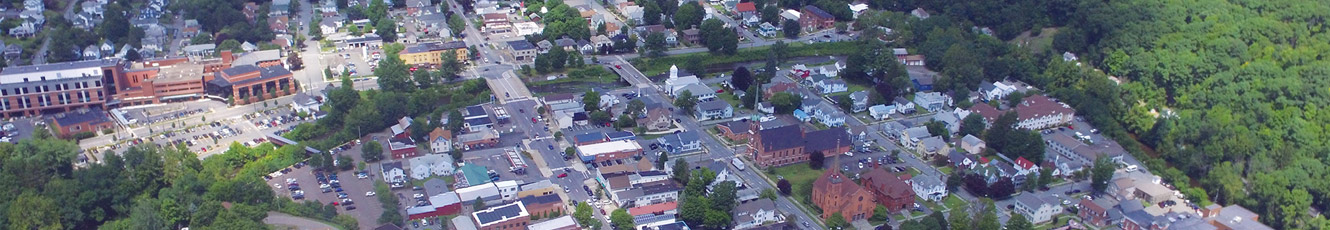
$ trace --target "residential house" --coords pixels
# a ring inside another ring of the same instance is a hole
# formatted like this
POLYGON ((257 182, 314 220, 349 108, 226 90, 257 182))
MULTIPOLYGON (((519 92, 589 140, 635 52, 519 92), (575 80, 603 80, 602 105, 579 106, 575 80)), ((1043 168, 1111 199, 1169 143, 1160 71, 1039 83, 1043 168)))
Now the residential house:
POLYGON ((674 155, 701 150, 702 148, 698 131, 686 131, 678 133, 667 134, 657 139, 656 142, 662 145, 665 152, 674 155))
POLYGON ((989 101, 996 100, 1004 98, 1011 93, 1015 92, 1016 90, 1015 86, 1008 85, 1002 82, 993 82, 983 81, 979 86, 978 92, 982 97, 985 101, 989 101))
POLYGON ((945 95, 940 92, 921 92, 915 94, 914 103, 919 106, 931 112, 939 112, 952 105, 952 100, 950 96, 945 95))
POLYGON ((1110 212, 1117 211, 1115 215, 1120 217, 1121 213, 1114 207, 1118 205, 1117 200, 1106 197, 1099 197, 1101 198, 1087 199, 1082 199, 1077 203, 1078 209, 1077 215, 1084 223, 1096 226, 1110 226, 1108 225, 1117 221, 1110 220, 1110 212))
POLYGON ((667 109, 663 107, 657 107, 659 108, 649 109, 646 113, 646 117, 638 120, 638 124, 650 131, 661 131, 670 129, 673 124, 673 120, 671 116, 672 113, 667 109))
POLYGON ((716 119, 725 119, 733 117, 733 107, 727 102, 723 100, 715 100, 711 101, 702 102, 696 105, 696 111, 693 112, 698 121, 702 121, 716 119))
POLYGON ((756 5, 752 2, 742 2, 735 5, 734 11, 742 18, 746 18, 757 15, 757 10, 756 5))
POLYGON ((777 79, 772 79, 772 83, 763 84, 761 88, 764 91, 762 96, 764 100, 769 100, 775 93, 784 92, 790 92, 798 87, 795 83, 789 82, 782 82, 778 80, 783 78, 775 78, 777 79))
POLYGON ((417 146, 414 140, 408 136, 403 137, 395 137, 389 139, 389 148, 393 159, 403 159, 413 157, 417 155, 417 151, 416 150, 417 146))
POLYGON ((764 22, 758 26, 757 32, 760 36, 767 37, 774 37, 780 35, 777 33, 781 30, 774 25, 768 22, 764 22))
POLYGON ((874 105, 868 108, 869 113, 870 117, 874 118, 876 120, 885 120, 889 119, 889 116, 897 110, 894 105, 874 105))
POLYGON ((643 13, 644 11, 642 7, 634 5, 625 5, 621 2, 621 12, 626 19, 636 22, 636 24, 640 24, 644 23, 643 20, 643 13))
POLYGON ((536 43, 538 53, 543 54, 548 53, 550 49, 554 47, 553 43, 548 40, 542 40, 536 43))
POLYGON ((739 204, 734 208, 733 213, 734 220, 731 226, 735 230, 755 228, 764 225, 769 222, 784 222, 785 218, 776 207, 775 202, 769 199, 759 199, 748 202, 739 204))
POLYGON ((691 44, 698 44, 701 40, 700 35, 700 31, 696 28, 690 28, 682 31, 684 36, 683 36, 685 40, 689 42, 691 44))
POLYGON ((565 50, 566 51, 575 51, 579 50, 577 41, 570 38, 564 37, 565 38, 556 39, 554 43, 555 43, 555 45, 565 50))
POLYGON ((910 185, 915 194, 920 198, 929 201, 940 201, 948 196, 948 191, 946 188, 946 184, 942 179, 928 176, 926 175, 922 175, 910 178, 910 185))
POLYGON ((854 141, 859 142, 863 142, 868 140, 869 131, 867 126, 861 125, 849 125, 846 130, 849 137, 854 141))
POLYGON ((859 3, 857 4, 849 4, 849 7, 852 12, 855 19, 858 19, 860 15, 861 15, 869 9, 868 5, 863 3, 859 3))
POLYGON ((807 132, 797 125, 783 126, 759 130, 753 137, 750 146, 751 159, 759 166, 763 167, 782 166, 807 161, 809 154, 820 153, 828 157, 850 152, 852 142, 843 127, 834 127, 829 129, 807 132))
POLYGON ((898 96, 893 99, 893 104, 897 109, 896 113, 907 114, 913 114, 916 110, 916 105, 912 101, 907 100, 903 97, 898 96))
POLYGON ((1112 141, 1102 141, 1098 142, 1090 141, 1084 141, 1077 137, 1064 133, 1056 133, 1046 137, 1048 143, 1047 147, 1050 153, 1056 153, 1059 159, 1078 162, 1084 165, 1091 165, 1100 157, 1108 157, 1116 162, 1121 162, 1123 157, 1123 152, 1122 148, 1112 141))
POLYGON ((452 151, 453 141, 452 143, 453 136, 451 131, 442 128, 442 127, 438 127, 429 134, 431 151, 432 153, 439 154, 447 153, 452 151))
POLYGON ((1059 204, 1056 198, 1037 195, 1030 193, 1023 193, 1015 198, 1016 201, 1014 211, 1024 216, 1032 223, 1038 224, 1051 221, 1053 216, 1061 213, 1063 209, 1059 204))
POLYGON ((91 60, 100 59, 101 57, 101 53, 99 47, 96 45, 89 45, 83 49, 82 50, 81 55, 83 58, 83 60, 91 60))
POLYGON ((741 141, 745 142, 749 141, 754 132, 757 131, 758 122, 743 120, 738 120, 736 121, 730 121, 717 124, 716 129, 720 131, 721 135, 732 141, 736 142, 741 141))
POLYGON ((869 94, 865 91, 857 91, 850 94, 849 95, 851 103, 852 103, 851 110, 853 113, 857 113, 862 112, 868 109, 868 99, 869 94))
POLYGON ((844 92, 848 90, 846 82, 843 80, 833 78, 827 75, 814 74, 810 78, 815 89, 817 89, 818 93, 825 94, 829 94, 833 93, 844 92))
MULTIPOLYGON (((411 167, 411 177, 417 180, 424 180, 431 176, 452 176, 456 171, 455 162, 450 154, 429 154, 409 159, 408 161, 411 167)), ((447 185, 440 179, 439 184, 445 184, 436 189, 430 186, 425 186, 431 195, 443 192, 447 190, 447 185)), ((429 185, 434 179, 430 179, 425 185, 429 185)))
POLYGON ((800 9, 800 15, 798 19, 799 22, 804 31, 811 32, 834 27, 835 17, 832 15, 815 6, 807 5, 800 9))
POLYGON ((896 175, 892 174, 885 169, 875 164, 872 170, 862 175, 860 179, 863 186, 872 193, 875 201, 879 204, 886 207, 889 212, 897 212, 912 208, 915 204, 915 193, 911 188, 910 183, 896 175))
POLYGON ((975 159, 974 155, 952 150, 948 155, 948 161, 954 168, 959 169, 973 169, 978 163, 976 157, 975 159))
POLYGON ((927 129, 927 127, 921 126, 905 129, 901 134, 899 140, 901 145, 909 149, 915 149, 919 145, 922 140, 933 136, 927 129))
POLYGON ((961 138, 961 149, 963 149, 967 152, 977 154, 982 154, 986 146, 985 142, 979 138, 972 135, 967 134, 967 135, 961 138))
POLYGON ((956 117, 955 113, 943 112, 938 112, 931 117, 931 121, 940 122, 944 124, 944 128, 948 131, 948 134, 958 133, 961 125, 960 119, 956 117))
POLYGON ((812 117, 817 119, 821 123, 829 127, 834 127, 843 126, 847 119, 844 113, 839 112, 838 108, 833 106, 828 103, 819 103, 812 108, 813 113, 812 117))
POLYGON ((926 19, 930 17, 930 14, 925 10, 921 8, 917 8, 913 10, 912 10, 910 14, 915 17, 921 19, 926 19))
POLYGON ((876 206, 873 202, 874 196, 868 189, 864 189, 847 176, 841 174, 839 170, 828 170, 813 182, 813 190, 810 198, 813 204, 823 210, 821 218, 826 219, 831 217, 833 213, 839 213, 849 222, 864 220, 872 216, 876 206))
POLYGON ((1019 157, 1012 163, 1016 168, 1018 175, 1028 175, 1032 174, 1037 173, 1041 170, 1039 166, 1035 163, 1030 161, 1023 157, 1019 157))
POLYGON ((950 146, 945 142, 941 136, 933 136, 920 140, 917 150, 921 153, 928 156, 946 153, 950 151, 950 146))
POLYGON ((882 124, 881 131, 889 138, 894 140, 896 139, 900 139, 904 132, 912 126, 912 124, 906 125, 907 121, 898 120, 896 121, 892 121, 886 122, 882 124))
POLYGON ((717 90, 706 85, 699 83, 695 83, 683 87, 676 90, 673 96, 678 97, 683 91, 689 91, 699 102, 704 101, 710 101, 715 100, 717 96, 716 93, 717 90))
POLYGON ((407 14, 412 15, 419 15, 422 11, 426 11, 431 10, 428 8, 433 8, 431 1, 427 0, 406 0, 405 2, 406 6, 407 14))
POLYGON ((923 92, 932 91, 934 83, 937 77, 935 73, 927 72, 926 73, 916 74, 911 74, 910 76, 911 82, 916 91, 923 92))

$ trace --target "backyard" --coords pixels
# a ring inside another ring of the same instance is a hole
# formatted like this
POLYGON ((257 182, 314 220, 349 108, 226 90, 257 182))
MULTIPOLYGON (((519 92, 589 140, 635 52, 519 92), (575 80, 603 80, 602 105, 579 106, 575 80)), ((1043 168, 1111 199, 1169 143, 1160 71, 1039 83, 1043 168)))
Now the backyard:
MULTIPOLYGON (((807 163, 801 163, 780 167, 772 168, 768 170, 773 174, 789 181, 791 185, 791 195, 795 197, 795 201, 805 204, 810 204, 811 187, 814 181, 823 174, 824 170, 810 168, 807 163)), ((779 179, 772 178, 774 181, 779 179)))

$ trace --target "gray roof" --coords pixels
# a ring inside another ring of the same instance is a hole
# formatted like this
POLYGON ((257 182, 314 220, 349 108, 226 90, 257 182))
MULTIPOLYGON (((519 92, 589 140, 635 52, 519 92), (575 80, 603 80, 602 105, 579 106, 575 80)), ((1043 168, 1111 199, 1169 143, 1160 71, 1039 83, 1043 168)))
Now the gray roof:
POLYGON ((446 181, 437 178, 433 178, 426 181, 423 187, 425 190, 427 196, 432 197, 432 196, 449 192, 448 185, 446 181))
POLYGON ((938 178, 933 177, 929 176, 924 176, 920 176, 911 178, 911 183, 925 187, 931 187, 944 186, 945 184, 938 178))
POLYGON ((722 110, 731 106, 731 105, 726 102, 722 100, 714 100, 707 102, 699 103, 697 106, 700 110, 705 111, 718 110, 722 110))
POLYGON ((1047 199, 1050 197, 1045 197, 1032 194, 1034 193, 1024 193, 1016 197, 1016 201, 1034 209, 1038 209, 1040 207, 1044 205, 1050 205, 1057 206, 1057 200, 1047 199))
POLYGON ((946 142, 939 136, 933 136, 928 138, 921 140, 920 144, 923 149, 929 151, 936 151, 946 146, 946 142))
POLYGON ((562 199, 556 194, 549 194, 541 196, 528 196, 520 198, 520 199, 524 205, 542 204, 557 203, 562 203, 562 199))
POLYGON ((691 131, 686 131, 675 134, 669 134, 665 135, 660 138, 660 142, 665 144, 681 146, 688 142, 700 141, 700 138, 697 131, 693 131, 689 130, 691 131))
POLYGON ((775 203, 769 199, 758 199, 746 203, 740 204, 734 208, 733 214, 735 218, 734 221, 738 223, 748 222, 753 220, 754 213, 761 211, 775 211, 776 209, 775 203))
POLYGON ((924 138, 932 136, 929 132, 926 127, 920 126, 919 127, 915 127, 906 129, 905 132, 907 134, 911 137, 914 138, 920 138, 921 140, 924 138))
POLYGON ((700 84, 692 84, 679 89, 678 92, 681 93, 684 91, 690 91, 694 96, 711 93, 716 92, 708 86, 700 84))
POLYGON ((536 46, 524 40, 519 40, 515 41, 510 41, 506 43, 514 50, 527 50, 534 49, 537 47, 536 46))
POLYGON ((260 51, 249 52, 244 54, 238 57, 233 61, 234 65, 257 65, 257 63, 262 61, 281 60, 281 54, 279 50, 264 50, 260 51))
POLYGON ((850 97, 852 101, 859 101, 866 100, 869 94, 865 91, 857 91, 852 93, 848 96, 850 97))
POLYGON ((982 143, 983 143, 983 141, 976 137, 968 134, 962 138, 962 142, 967 143, 971 145, 976 145, 982 143))
MULTIPOLYGON (((84 68, 99 67, 106 67, 118 65, 121 59, 115 58, 110 59, 102 59, 82 61, 64 62, 45 64, 37 65, 15 66, 8 67, 0 71, 0 75, 4 75, 28 73, 47 71, 53 71, 84 68)), ((17 44, 13 44, 9 45, 17 47, 17 44)))

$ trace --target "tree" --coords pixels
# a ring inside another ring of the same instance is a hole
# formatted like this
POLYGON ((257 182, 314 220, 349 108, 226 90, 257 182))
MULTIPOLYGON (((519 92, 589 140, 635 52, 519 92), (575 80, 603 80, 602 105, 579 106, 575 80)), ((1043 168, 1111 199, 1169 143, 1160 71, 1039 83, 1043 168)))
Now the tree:
POLYGON ((599 35, 606 35, 607 33, 607 28, 605 24, 605 23, 601 22, 603 23, 598 24, 597 28, 596 28, 598 36, 599 35))
POLYGON ((718 19, 712 18, 713 19, 708 19, 702 22, 699 28, 699 35, 702 41, 709 51, 713 52, 717 52, 721 51, 723 45, 721 39, 723 39, 723 34, 726 29, 724 27, 724 23, 718 19))
POLYGON ((381 144, 377 141, 371 140, 362 145, 362 159, 368 162, 377 162, 383 158, 383 148, 381 144))
POLYGON ((767 199, 774 201, 778 198, 777 192, 772 189, 768 188, 762 190, 759 196, 760 198, 767 199))
POLYGON ((755 86, 750 86, 745 95, 741 98, 744 108, 755 109, 758 102, 759 97, 763 92, 759 89, 761 88, 760 84, 755 86))
POLYGON ((31 191, 20 194, 9 206, 8 215, 9 229, 63 229, 60 219, 60 214, 57 212, 58 208, 53 200, 31 191))
POLYGON ((600 125, 606 124, 611 122, 612 118, 609 112, 605 111, 595 111, 590 114, 588 118, 589 121, 595 124, 600 125))
POLYGON ((841 33, 845 32, 848 28, 848 24, 844 22, 836 22, 834 26, 835 26, 835 28, 836 32, 841 33))
POLYGON ((825 223, 828 229, 838 230, 845 229, 849 229, 853 227, 846 221, 844 216, 840 212, 836 212, 826 219, 825 223))
POLYGON ((664 170, 666 164, 669 160, 669 154, 660 154, 659 158, 657 160, 654 165, 656 169, 663 170, 664 170))
POLYGON ((592 222, 599 222, 593 219, 592 207, 588 203, 584 202, 578 202, 576 206, 575 210, 573 214, 574 218, 582 225, 584 226, 588 225, 592 222))
POLYGON ((483 199, 476 199, 474 203, 473 201, 473 210, 479 211, 477 210, 483 210, 486 208, 486 204, 485 204, 483 199))
POLYGON ((623 114, 622 113, 614 123, 615 127, 620 129, 627 128, 631 128, 635 126, 636 126, 636 122, 633 118, 633 117, 626 113, 623 114))
POLYGON ((213 43, 213 39, 210 33, 200 33, 190 39, 190 44, 192 45, 196 45, 213 43))
POLYGON ((777 114, 791 114, 794 110, 799 109, 802 105, 802 99, 790 93, 786 92, 778 92, 773 95, 770 100, 772 105, 774 109, 777 114))
POLYGON ((982 116, 976 113, 971 113, 962 119, 961 126, 959 127, 957 136, 963 137, 967 135, 972 135, 976 137, 983 137, 983 132, 985 128, 985 124, 982 116))
POLYGON ((689 164, 684 160, 680 159, 676 160, 672 168, 673 170, 673 179, 681 184, 686 185, 688 184, 690 178, 690 169, 689 164))
POLYGON ((783 32, 786 38, 797 38, 801 32, 802 27, 800 25, 798 21, 791 19, 786 19, 783 25, 783 32))
POLYGON ((737 204, 737 185, 732 181, 723 181, 711 188, 712 192, 708 196, 712 199, 713 206, 726 213, 729 213, 737 204))
POLYGON ((721 42, 720 53, 727 55, 733 55, 737 54, 738 46, 738 35, 736 31, 727 29, 721 33, 721 36, 718 41, 721 42))
MULTIPOLYGON (((953 208, 949 211, 948 216, 947 222, 949 223, 949 230, 971 230, 973 225, 970 215, 965 208, 961 208, 953 208)), ((937 210, 935 213, 939 213, 937 210)))
POLYGON ((834 97, 835 103, 838 107, 844 111, 848 112, 853 111, 853 102, 849 96, 850 95, 844 95, 842 96, 838 96, 834 97))
POLYGON ((635 117, 639 117, 643 115, 643 111, 645 108, 645 104, 642 100, 638 99, 634 99, 629 101, 626 107, 623 112, 626 114, 631 114, 635 117))
POLYGON ((412 72, 412 77, 414 81, 418 86, 420 88, 430 88, 434 83, 438 82, 438 79, 435 79, 434 76, 429 73, 429 71, 422 69, 412 72))
POLYGON ((1010 218, 1006 224, 1005 229, 1008 230, 1033 230, 1034 228, 1032 223, 1022 214, 1015 214, 1010 218))
POLYGON ((775 25, 780 23, 780 19, 781 19, 780 15, 781 11, 779 7, 775 5, 767 5, 761 9, 761 21, 775 25))
POLYGON ((698 100, 696 96, 694 96, 692 92, 686 90, 678 94, 673 104, 685 113, 691 115, 694 108, 697 104, 698 100))
POLYGON ((769 60, 768 64, 771 65, 784 65, 788 60, 790 55, 789 52, 788 44, 782 40, 778 40, 769 47, 769 60), (774 60, 774 64, 772 64, 771 60, 774 60))
POLYGON ((447 23, 449 28, 453 33, 458 34, 464 33, 466 27, 465 20, 458 14, 453 14, 448 17, 447 23))
POLYGON ((878 204, 874 209, 872 216, 868 219, 871 221, 880 221, 878 222, 890 220, 889 219, 890 211, 884 206, 880 204, 878 204))
POLYGON ((749 87, 753 81, 751 73, 746 67, 740 66, 734 70, 731 79, 730 84, 734 89, 742 91, 747 91, 749 87))
POLYGON ((397 25, 393 20, 388 18, 384 18, 378 22, 375 26, 375 33, 385 42, 395 42, 398 36, 397 31, 397 25))
POLYGON ((615 229, 622 230, 631 230, 635 229, 635 226, 633 216, 629 215, 626 209, 617 209, 611 213, 610 219, 612 225, 616 227, 615 229))
POLYGON ((706 13, 703 8, 696 2, 689 1, 681 6, 678 6, 678 10, 673 14, 673 20, 676 28, 691 28, 694 26, 698 26, 702 24, 704 16, 706 13))
POLYGON ((408 72, 409 67, 400 59, 395 55, 387 55, 387 57, 379 61, 379 65, 374 71, 374 75, 378 77, 377 81, 382 91, 389 92, 412 92, 416 87, 408 72))
POLYGON ((949 130, 947 128, 945 123, 940 121, 935 120, 931 120, 925 123, 925 125, 930 134, 936 136, 941 136, 944 140, 949 142, 950 134, 949 130))
POLYGON ((447 129, 454 133, 459 133, 464 126, 464 118, 459 111, 454 110, 449 112, 448 116, 447 129))
POLYGON ((1113 162, 1107 157, 1102 155, 1096 159, 1091 169, 1091 177, 1092 181, 1091 184, 1092 190, 1096 193, 1104 193, 1108 186, 1108 182, 1112 179, 1113 173, 1116 169, 1113 162))
POLYGON ((791 194, 792 190, 792 186, 789 181, 783 178, 781 178, 777 183, 777 187, 782 194, 788 196, 791 194))
POLYGON ((1019 105, 1023 100, 1025 96, 1024 92, 1019 91, 1009 93, 1006 98, 1007 100, 1008 106, 1013 107, 1015 107, 1019 105))
POLYGON ((599 106, 601 101, 600 94, 592 90, 587 90, 589 91, 585 92, 582 98, 582 102, 584 105, 584 110, 593 112, 601 110, 599 106))
POLYGON ((654 1, 645 1, 641 3, 642 11, 642 20, 645 25, 657 25, 661 23, 662 10, 660 6, 654 1))
POLYGON ((225 50, 229 50, 233 52, 234 53, 238 53, 243 52, 243 51, 240 46, 242 46, 240 42, 234 39, 229 39, 225 40, 216 47, 216 50, 220 51, 225 50))
MULTIPOLYGON (((809 154, 809 164, 808 162, 809 167, 816 170, 825 168, 825 158, 824 154, 820 151, 816 151, 809 154)), ((835 169, 834 165, 829 168, 835 169)))
POLYGON ((652 33, 647 36, 644 45, 644 52, 647 57, 660 57, 665 56, 665 51, 667 50, 665 38, 664 33, 652 33))
POLYGON ((1054 181, 1052 169, 1051 167, 1045 167, 1040 170, 1038 180, 1038 184, 1040 188, 1047 188, 1049 184, 1050 184, 1054 181))
POLYGON ((351 157, 343 155, 338 157, 337 165, 339 169, 344 171, 353 169, 354 166, 353 161, 354 161, 351 157))

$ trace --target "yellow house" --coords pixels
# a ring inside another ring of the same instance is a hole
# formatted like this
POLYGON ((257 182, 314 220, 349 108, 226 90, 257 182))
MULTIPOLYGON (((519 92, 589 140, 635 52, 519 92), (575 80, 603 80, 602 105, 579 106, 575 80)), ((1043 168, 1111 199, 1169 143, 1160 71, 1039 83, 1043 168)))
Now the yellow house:
POLYGON ((457 61, 462 62, 466 61, 469 56, 468 50, 464 42, 458 41, 439 43, 427 43, 414 46, 408 47, 399 53, 399 58, 409 65, 439 65, 443 63, 442 56, 450 54, 455 57, 457 61))

